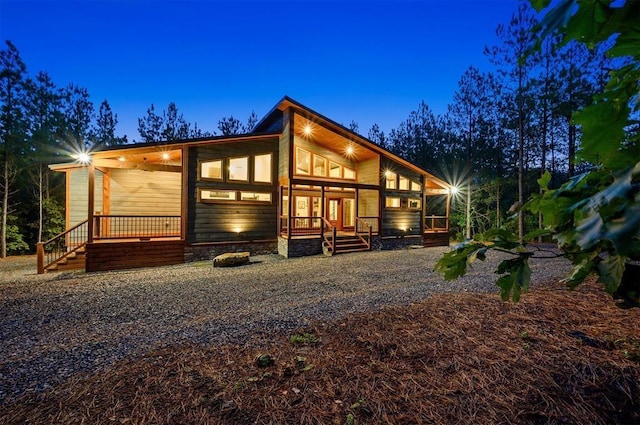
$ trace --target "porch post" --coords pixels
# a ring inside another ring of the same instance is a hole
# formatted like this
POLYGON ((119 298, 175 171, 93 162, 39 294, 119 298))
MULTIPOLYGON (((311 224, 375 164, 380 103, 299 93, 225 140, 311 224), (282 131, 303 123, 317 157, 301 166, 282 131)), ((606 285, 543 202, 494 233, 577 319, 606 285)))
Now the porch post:
POLYGON ((446 230, 449 231, 449 225, 450 207, 450 202, 451 198, 450 189, 447 189, 446 209, 446 230))
POLYGON ((94 214, 95 192, 95 167, 92 161, 88 166, 88 197, 87 230, 88 228, 87 242, 89 243, 93 242, 94 234, 94 214))
POLYGON ((288 208, 287 215, 287 239, 291 239, 291 228, 293 220, 292 219, 292 212, 293 208, 292 208, 294 200, 293 195, 291 179, 289 179, 288 184, 288 203, 287 210, 288 208))
POLYGON ((181 208, 180 231, 180 238, 185 241, 187 240, 187 230, 188 224, 187 220, 188 216, 188 208, 189 186, 189 154, 188 156, 189 149, 187 145, 183 145, 181 152, 181 167, 182 165, 181 174, 181 208))

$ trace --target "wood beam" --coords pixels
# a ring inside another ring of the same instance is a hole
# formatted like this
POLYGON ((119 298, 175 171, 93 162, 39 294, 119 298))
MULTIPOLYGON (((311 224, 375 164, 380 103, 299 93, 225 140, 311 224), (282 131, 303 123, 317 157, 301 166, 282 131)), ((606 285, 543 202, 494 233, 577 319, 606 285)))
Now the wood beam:
POLYGON ((101 167, 121 169, 136 169, 144 171, 155 171, 178 172, 182 172, 182 166, 159 164, 155 164, 139 162, 120 161, 115 159, 108 159, 95 159, 93 164, 97 167, 101 167))

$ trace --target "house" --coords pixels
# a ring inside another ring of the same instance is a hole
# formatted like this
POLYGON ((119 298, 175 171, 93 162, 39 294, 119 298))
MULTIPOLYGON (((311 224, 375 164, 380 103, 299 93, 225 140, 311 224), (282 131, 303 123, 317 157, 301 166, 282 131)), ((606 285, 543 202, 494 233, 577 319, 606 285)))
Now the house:
POLYGON ((91 153, 89 161, 50 165, 51 170, 66 174, 66 232, 38 246, 38 273, 68 267, 85 267, 87 271, 107 270, 173 264, 210 258, 222 252, 247 251, 254 253, 278 253, 288 258, 323 253, 332 254, 360 250, 401 248, 414 245, 427 246, 448 245, 448 223, 450 184, 286 96, 263 118, 250 134, 120 146, 91 153))

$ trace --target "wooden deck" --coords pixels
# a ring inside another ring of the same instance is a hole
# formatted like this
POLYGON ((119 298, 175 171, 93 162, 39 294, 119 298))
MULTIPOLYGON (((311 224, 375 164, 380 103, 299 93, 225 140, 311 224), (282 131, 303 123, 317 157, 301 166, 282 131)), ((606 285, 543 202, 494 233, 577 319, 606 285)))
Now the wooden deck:
POLYGON ((86 272, 115 270, 180 264, 184 263, 184 253, 185 241, 178 239, 171 239, 166 238, 146 241, 116 240, 93 242, 86 245, 86 272))

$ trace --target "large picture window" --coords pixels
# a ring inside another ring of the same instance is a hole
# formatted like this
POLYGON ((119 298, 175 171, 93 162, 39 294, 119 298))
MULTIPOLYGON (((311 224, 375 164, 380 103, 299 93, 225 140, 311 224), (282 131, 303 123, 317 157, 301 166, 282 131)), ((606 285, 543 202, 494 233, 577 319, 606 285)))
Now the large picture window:
POLYGON ((341 167, 342 169, 341 165, 336 163, 332 161, 330 161, 329 173, 329 177, 334 178, 341 178, 342 176, 341 167))
POLYGON ((203 179, 208 179, 223 180, 223 160, 219 160, 207 161, 201 163, 200 176, 203 179))
POLYGON ((310 167, 311 157, 310 152, 307 151, 298 147, 296 150, 296 174, 300 174, 309 175, 310 173, 310 167))
POLYGON ((391 171, 387 171, 383 174, 385 175, 386 183, 386 189, 392 189, 392 190, 397 188, 397 174, 391 171))
POLYGON ((233 158, 229 159, 229 180, 244 181, 248 181, 248 157, 240 157, 238 158, 233 158))
POLYGON ((344 178, 354 180, 355 178, 355 171, 346 167, 344 167, 344 178))
POLYGON ((264 154, 262 155, 256 155, 254 158, 254 181, 261 183, 272 183, 272 154, 264 154))
POLYGON ((326 175, 326 162, 327 162, 325 158, 315 155, 314 154, 313 163, 313 175, 316 176, 325 177, 326 175))
POLYGON ((401 175, 399 177, 399 189, 402 190, 409 190, 410 186, 408 185, 410 184, 409 179, 401 175))

